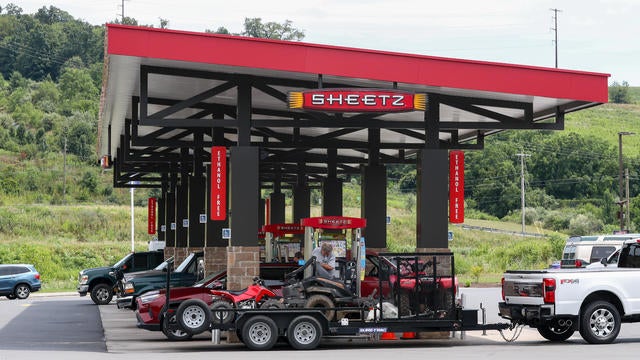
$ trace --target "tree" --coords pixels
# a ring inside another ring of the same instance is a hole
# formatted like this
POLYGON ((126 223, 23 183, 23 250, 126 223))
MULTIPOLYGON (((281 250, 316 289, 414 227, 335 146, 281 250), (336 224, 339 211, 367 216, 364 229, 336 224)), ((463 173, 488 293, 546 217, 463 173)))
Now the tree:
POLYGON ((244 25, 245 30, 240 35, 251 37, 286 40, 294 40, 299 41, 305 38, 304 30, 293 28, 291 20, 286 20, 282 24, 274 22, 263 23, 261 18, 245 18, 244 25))
POLYGON ((609 89, 610 97, 611 102, 616 103, 626 103, 624 104, 630 103, 629 86, 628 82, 624 81, 620 84, 614 81, 609 89))
POLYGON ((304 30, 301 30, 294 28, 291 21, 286 19, 284 23, 271 22, 263 23, 261 18, 245 18, 244 23, 244 31, 240 33, 230 33, 229 30, 222 26, 214 31, 208 29, 204 32, 222 34, 246 36, 251 37, 283 40, 294 40, 299 41, 305 38, 304 30))
POLYGON ((6 13, 9 15, 17 16, 22 14, 23 10, 22 8, 12 3, 10 3, 5 6, 6 13))
POLYGON ((50 25, 55 23, 64 22, 69 22, 75 19, 67 12, 57 8, 53 6, 49 6, 49 8, 45 7, 40 8, 36 13, 34 17, 40 21, 41 23, 50 25))
POLYGON ((159 17, 160 24, 160 28, 163 29, 167 29, 169 24, 169 20, 159 17))

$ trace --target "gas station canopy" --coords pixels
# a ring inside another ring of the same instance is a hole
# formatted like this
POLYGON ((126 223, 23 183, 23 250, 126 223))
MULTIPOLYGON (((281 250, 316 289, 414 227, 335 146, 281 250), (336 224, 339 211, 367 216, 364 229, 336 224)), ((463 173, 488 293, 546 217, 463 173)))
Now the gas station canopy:
POLYGON ((376 163, 395 163, 416 162, 411 157, 415 151, 426 148, 455 149, 482 149, 485 135, 508 129, 543 129, 562 130, 565 113, 608 102, 607 74, 387 52, 304 43, 108 24, 104 76, 99 125, 98 155, 109 155, 115 165, 114 186, 124 186, 134 180, 147 187, 159 186, 161 179, 158 175, 179 171, 176 164, 194 161, 200 148, 202 162, 211 161, 204 150, 213 145, 232 146, 237 144, 260 147, 260 181, 268 182, 276 172, 284 182, 293 181, 301 163, 312 182, 326 177, 328 161, 337 162, 338 174, 359 172, 357 164, 376 163), (426 95, 428 110, 394 113, 341 113, 290 109, 288 93, 320 88, 350 88, 398 90, 426 95))

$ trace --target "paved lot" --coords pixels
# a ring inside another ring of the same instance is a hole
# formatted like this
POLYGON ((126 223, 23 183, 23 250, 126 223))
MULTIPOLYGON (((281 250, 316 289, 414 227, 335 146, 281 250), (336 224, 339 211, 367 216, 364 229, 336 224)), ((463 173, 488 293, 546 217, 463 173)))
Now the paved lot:
MULTIPOLYGON (((117 309, 114 304, 98 307, 89 299, 70 294, 66 296, 33 296, 23 301, 0 299, 0 360, 18 359, 58 360, 79 359, 182 359, 186 357, 200 359, 232 355, 234 360, 255 359, 257 355, 280 360, 305 358, 323 360, 330 359, 389 359, 400 356, 405 360, 431 358, 458 359, 475 359, 482 358, 518 360, 548 358, 576 359, 595 358, 636 359, 640 349, 640 324, 624 324, 618 341, 610 345, 588 345, 576 334, 565 343, 555 344, 543 340, 535 330, 525 328, 516 342, 506 343, 497 331, 489 331, 483 336, 481 331, 467 332, 463 341, 458 332, 455 338, 435 340, 401 340, 372 343, 371 342, 339 340, 324 341, 317 350, 305 352, 293 350, 285 344, 279 345, 271 352, 261 353, 250 351, 241 344, 212 345, 208 332, 186 342, 168 342, 161 333, 137 329, 134 312, 117 309)), ((490 290, 470 290, 469 297, 475 299, 487 297, 486 304, 493 304, 489 298, 496 295, 490 290)), ((487 306, 488 322, 492 317, 492 310, 487 306)))

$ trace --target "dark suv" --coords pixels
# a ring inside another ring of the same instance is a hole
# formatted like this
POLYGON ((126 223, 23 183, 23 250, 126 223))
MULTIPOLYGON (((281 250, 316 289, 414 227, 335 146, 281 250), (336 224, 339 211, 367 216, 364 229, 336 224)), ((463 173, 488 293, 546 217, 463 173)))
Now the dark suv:
POLYGON ((33 265, 27 264, 6 264, 4 265, 0 265, 0 296, 5 296, 10 299, 24 299, 28 298, 31 292, 40 290, 41 286, 40 275, 33 265))
POLYGON ((94 304, 101 305, 107 304, 112 300, 117 282, 113 271, 119 270, 124 273, 137 272, 152 269, 163 262, 164 258, 164 252, 160 249, 159 251, 141 252, 130 253, 112 266, 87 269, 80 271, 79 276, 79 283, 77 289, 80 296, 86 296, 89 292, 94 304))

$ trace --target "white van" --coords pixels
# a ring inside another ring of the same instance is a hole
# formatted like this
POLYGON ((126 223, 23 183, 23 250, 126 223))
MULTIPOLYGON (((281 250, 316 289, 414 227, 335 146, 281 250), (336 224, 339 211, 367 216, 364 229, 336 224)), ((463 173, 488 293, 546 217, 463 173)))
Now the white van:
POLYGON ((605 235, 579 236, 571 236, 566 243, 561 261, 561 268, 581 268, 607 257, 614 252, 622 247, 625 241, 628 240, 639 238, 640 234, 609 234, 605 235))

